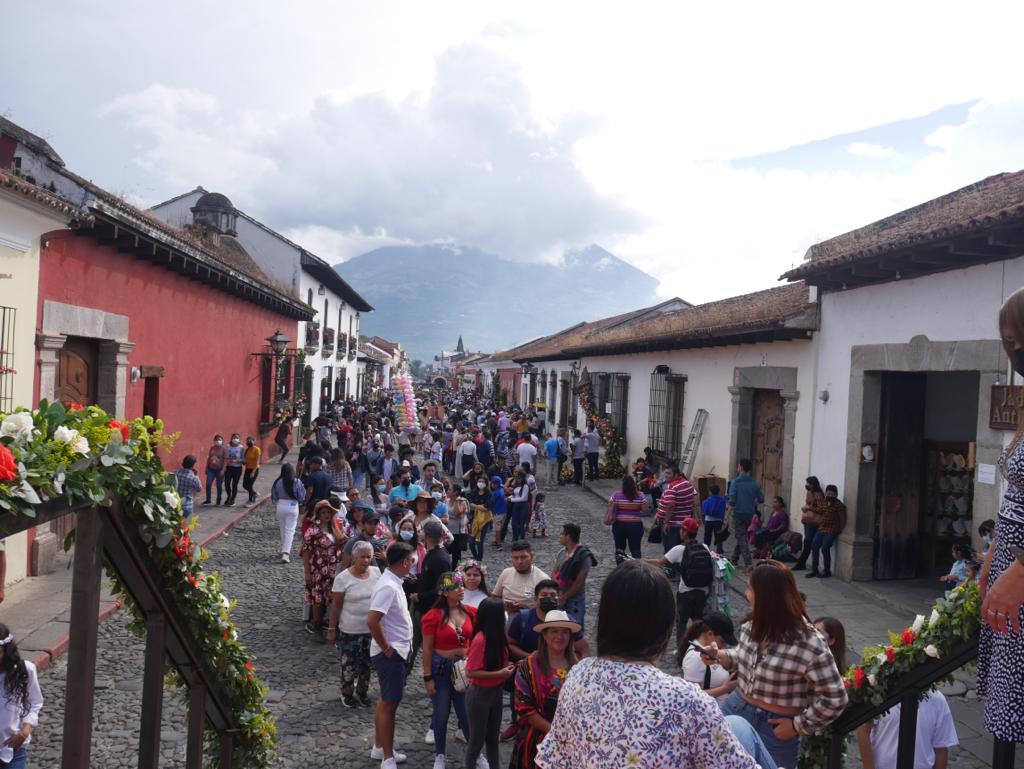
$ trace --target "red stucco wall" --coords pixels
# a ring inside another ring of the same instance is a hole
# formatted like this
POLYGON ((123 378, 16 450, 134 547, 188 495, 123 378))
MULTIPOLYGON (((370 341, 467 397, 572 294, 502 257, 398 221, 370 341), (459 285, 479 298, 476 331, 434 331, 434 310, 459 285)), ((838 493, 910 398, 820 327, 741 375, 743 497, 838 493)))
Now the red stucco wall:
MULTIPOLYGON (((185 454, 195 454, 202 465, 214 433, 258 436, 260 397, 259 360, 250 354, 265 350, 265 339, 278 328, 294 340, 299 326, 296 321, 100 243, 91 238, 57 230, 43 237, 47 244, 41 255, 39 312, 36 328, 41 330, 43 304, 48 300, 129 316, 129 341, 136 344, 129 356, 130 367, 145 365, 164 366, 166 373, 159 385, 159 417, 164 420, 166 432, 181 432, 172 454, 163 461, 168 469, 176 468, 185 454)), ((143 413, 144 382, 140 378, 135 384, 127 383, 126 418, 136 418, 143 413)), ((272 432, 262 440, 265 460, 274 437, 272 432)), ((38 400, 38 366, 35 391, 38 400)))
POLYGON ((521 399, 521 390, 522 374, 520 368, 509 368, 507 369, 499 369, 499 387, 507 392, 509 404, 515 403, 519 403, 521 399))

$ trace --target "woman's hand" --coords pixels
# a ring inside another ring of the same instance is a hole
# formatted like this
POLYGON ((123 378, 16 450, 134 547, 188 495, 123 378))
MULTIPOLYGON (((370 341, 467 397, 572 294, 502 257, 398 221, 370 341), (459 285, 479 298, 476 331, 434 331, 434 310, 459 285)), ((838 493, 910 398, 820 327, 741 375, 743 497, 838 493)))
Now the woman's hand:
POLYGON ((425 682, 425 686, 427 694, 431 697, 435 696, 436 692, 436 684, 433 680, 425 682))
POLYGON ((1019 616, 1021 607, 1024 602, 1024 566, 1015 560, 996 580, 988 591, 983 603, 981 619, 997 633, 1004 634, 1010 632, 1020 635, 1021 629, 1019 616))
POLYGON ((782 741, 788 741, 798 736, 795 727, 793 719, 788 717, 784 718, 769 718, 767 723, 774 724, 773 731, 776 737, 782 741))
POLYGON ((11 748, 14 752, 21 748, 28 736, 28 734, 23 727, 22 731, 17 732, 5 741, 4 745, 11 748))
POLYGON ((500 672, 501 674, 501 678, 504 680, 510 677, 515 673, 516 669, 516 665, 510 663, 503 668, 500 672))

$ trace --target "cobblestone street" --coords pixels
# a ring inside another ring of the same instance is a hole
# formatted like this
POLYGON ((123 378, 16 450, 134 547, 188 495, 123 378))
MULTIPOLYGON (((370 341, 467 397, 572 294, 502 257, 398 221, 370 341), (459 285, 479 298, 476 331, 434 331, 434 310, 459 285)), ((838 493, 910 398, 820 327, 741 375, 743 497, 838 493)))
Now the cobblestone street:
MULTIPOLYGON (((257 672, 269 688, 268 701, 277 718, 279 767, 377 766, 368 756, 373 740, 373 710, 344 708, 340 700, 338 659, 333 647, 316 643, 304 629, 302 618, 302 566, 297 557, 289 564, 279 564, 275 556, 278 523, 269 502, 212 545, 207 568, 222 573, 225 593, 238 602, 235 614, 244 641, 256 656, 257 672)), ((101 626, 98 664, 93 765, 99 769, 135 768, 143 665, 143 642, 125 630, 123 611, 101 626)), ((583 527, 583 540, 600 560, 589 579, 586 633, 592 644, 600 583, 614 566, 614 553, 609 529, 600 523, 605 508, 591 491, 564 486, 548 492, 548 537, 533 540, 537 565, 550 573, 558 546, 558 533, 563 522, 576 521, 583 527)), ((37 767, 59 765, 66 658, 62 658, 40 674, 46 704, 40 726, 33 734, 32 761, 37 767)), ((430 704, 417 674, 410 677, 399 713, 395 745, 409 756, 407 767, 431 767, 434 749, 422 741, 430 720, 430 704)), ((177 691, 165 694, 162 767, 184 767, 185 742, 184 710, 177 691)), ((499 552, 488 546, 486 554, 490 585, 510 562, 508 549, 499 552)), ((450 767, 463 768, 464 743, 454 740, 454 714, 450 720, 448 751, 450 767)), ((983 738, 975 732, 965 733, 962 723, 977 716, 961 716, 959 712, 967 704, 951 699, 962 740, 975 741, 983 738)), ((971 767, 985 765, 961 749, 951 751, 951 766, 971 767)), ((838 605, 828 608, 850 627, 859 622, 857 610, 838 605)), ((740 616, 749 608, 734 590, 730 596, 733 616, 740 616)), ((657 555, 661 547, 644 543, 645 554, 657 555)), ((853 746, 846 765, 860 766, 853 746)), ((973 676, 960 672, 957 678, 970 685, 973 676)), ((503 767, 508 758, 509 744, 502 745, 503 767)), ((673 668, 667 655, 662 667, 673 668)), ((812 598, 812 614, 820 613, 812 598)), ((375 680, 370 695, 377 697, 375 680)))

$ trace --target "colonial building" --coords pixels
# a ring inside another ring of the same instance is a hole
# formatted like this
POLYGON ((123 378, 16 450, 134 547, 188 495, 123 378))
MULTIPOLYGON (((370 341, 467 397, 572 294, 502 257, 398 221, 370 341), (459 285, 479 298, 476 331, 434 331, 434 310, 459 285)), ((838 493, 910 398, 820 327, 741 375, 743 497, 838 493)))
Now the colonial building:
POLYGON ((1019 385, 1002 350, 996 314, 1004 298, 1024 284, 1024 172, 1000 174, 809 248, 803 263, 783 277, 811 284, 821 290, 821 323, 811 398, 805 399, 813 410, 809 472, 840 487, 850 514, 847 532, 838 540, 839 574, 848 579, 885 579, 932 575, 948 569, 953 542, 980 544, 976 525, 997 515, 1003 486, 995 465, 1017 422, 1017 410, 1002 408, 1004 385, 1019 385))
POLYGON ((316 318, 300 325, 298 342, 305 353, 300 386, 309 405, 304 415, 305 425, 336 399, 356 397, 362 369, 358 359, 359 328, 362 314, 373 309, 341 276, 330 264, 246 213, 234 207, 227 197, 198 188, 153 207, 152 213, 174 226, 184 227, 199 221, 234 237, 264 272, 290 291, 293 297, 306 303, 316 314, 316 318))
MULTIPOLYGON (((122 419, 148 415, 163 418, 168 432, 180 434, 164 461, 171 469, 189 452, 203 458, 215 432, 252 435, 269 448, 276 414, 283 403, 292 404, 295 356, 279 340, 296 339, 298 322, 312 319, 312 310, 261 270, 230 231, 230 224, 198 220, 186 229, 175 228, 69 171, 59 157, 23 134, 0 131, 15 143, 13 161, 22 175, 20 196, 49 195, 74 207, 73 229, 56 227, 38 237, 38 298, 30 323, 34 330, 34 359, 20 365, 34 371, 33 396, 21 406, 46 398, 98 404, 122 419)), ((41 527, 29 535, 33 574, 45 570, 67 523, 57 521, 55 533, 41 527)))

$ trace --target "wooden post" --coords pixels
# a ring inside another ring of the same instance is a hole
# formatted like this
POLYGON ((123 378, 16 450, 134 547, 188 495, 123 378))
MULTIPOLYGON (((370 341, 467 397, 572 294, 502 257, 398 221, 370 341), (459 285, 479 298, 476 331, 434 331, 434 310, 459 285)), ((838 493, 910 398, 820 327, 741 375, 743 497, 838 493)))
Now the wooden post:
POLYGON ((165 615, 155 611, 147 617, 146 632, 145 669, 144 667, 138 769, 158 769, 160 756, 160 743, 162 716, 162 705, 167 628, 165 615))
POLYGON ((89 769, 94 703, 94 692, 102 558, 103 523, 100 511, 95 506, 78 514, 73 569, 72 594, 62 758, 61 769, 89 769))
POLYGON ((904 694, 900 704, 899 737, 897 752, 897 769, 913 769, 914 765, 916 742, 916 733, 919 697, 919 692, 912 688, 904 694))
POLYGON ((194 675, 190 684, 190 691, 186 762, 187 769, 203 769, 203 754, 205 721, 206 691, 205 686, 196 674, 194 675))
POLYGON ((232 769, 234 748, 234 741, 235 731, 225 731, 220 734, 220 756, 219 769, 232 769))

